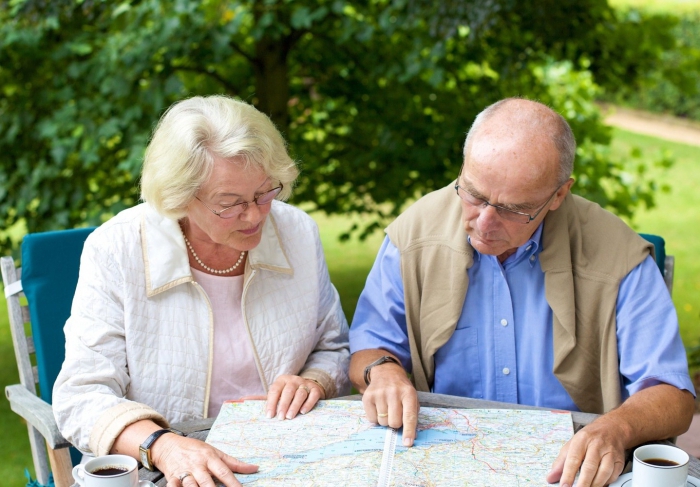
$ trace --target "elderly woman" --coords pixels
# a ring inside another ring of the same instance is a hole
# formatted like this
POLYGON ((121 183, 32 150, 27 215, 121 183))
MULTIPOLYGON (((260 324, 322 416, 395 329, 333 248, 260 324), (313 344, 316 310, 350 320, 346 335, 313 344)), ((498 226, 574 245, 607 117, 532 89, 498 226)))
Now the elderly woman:
POLYGON ((337 293, 329 279, 317 227, 307 214, 280 201, 288 197, 299 171, 287 153, 283 139, 267 117, 248 104, 221 96, 191 98, 173 105, 160 120, 146 152, 142 177, 142 204, 122 212, 97 229, 86 241, 71 316, 65 325, 66 359, 53 391, 53 409, 61 433, 82 451, 96 456, 119 452, 140 459, 147 468, 162 470, 171 486, 213 486, 212 476, 228 486, 239 485, 232 472, 253 473, 258 467, 242 463, 200 441, 186 438, 168 430, 169 423, 216 416, 225 400, 251 396, 265 396, 267 416, 289 420, 312 409, 318 400, 348 393, 348 331, 337 293))

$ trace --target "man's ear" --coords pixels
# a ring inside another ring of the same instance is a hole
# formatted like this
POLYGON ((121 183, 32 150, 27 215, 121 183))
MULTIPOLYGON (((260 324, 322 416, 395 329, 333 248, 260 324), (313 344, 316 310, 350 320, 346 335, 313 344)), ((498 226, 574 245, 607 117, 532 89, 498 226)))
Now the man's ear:
POLYGON ((573 178, 569 178, 569 180, 561 186, 556 195, 552 204, 549 209, 549 211, 555 210, 563 203, 564 199, 569 192, 571 187, 575 181, 573 178))

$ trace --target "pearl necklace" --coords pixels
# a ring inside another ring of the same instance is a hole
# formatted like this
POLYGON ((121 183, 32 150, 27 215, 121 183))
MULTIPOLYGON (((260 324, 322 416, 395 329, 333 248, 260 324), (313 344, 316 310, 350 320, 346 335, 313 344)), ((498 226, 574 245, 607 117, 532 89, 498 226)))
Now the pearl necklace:
POLYGON ((240 265, 244 258, 246 253, 245 251, 241 251, 240 255, 236 263, 231 267, 227 269, 221 270, 217 270, 209 267, 204 264, 196 253, 183 231, 183 236, 187 246, 191 252, 194 258, 200 266, 211 273, 216 274, 226 274, 231 272, 237 268, 240 265))

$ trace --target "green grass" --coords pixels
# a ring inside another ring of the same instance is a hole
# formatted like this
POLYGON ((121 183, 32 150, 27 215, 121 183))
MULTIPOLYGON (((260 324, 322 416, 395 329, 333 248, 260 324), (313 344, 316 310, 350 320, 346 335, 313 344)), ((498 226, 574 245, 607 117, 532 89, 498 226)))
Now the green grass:
POLYGON ((319 213, 313 213, 313 217, 319 226, 331 278, 340 295, 343 308, 349 323, 352 319, 360 293, 364 287, 365 281, 384 236, 383 232, 377 231, 364 241, 356 239, 340 242, 338 236, 347 231, 353 222, 360 222, 360 219, 352 219, 340 217, 329 217, 319 213))
MULTIPOLYGON (((641 148, 643 153, 651 156, 665 150, 670 151, 676 159, 676 164, 669 170, 656 172, 659 182, 669 184, 673 190, 668 194, 658 193, 656 209, 638 211, 635 220, 637 230, 662 235, 666 240, 668 253, 677 257, 674 287, 674 300, 679 315, 682 337, 688 345, 700 340, 700 242, 695 236, 700 228, 700 170, 700 148, 660 140, 619 130, 615 130, 613 149, 625 155, 633 145, 641 148)), ((352 319, 358 298, 383 237, 383 232, 377 232, 364 242, 353 240, 341 242, 337 239, 356 219, 313 214, 314 219, 318 222, 332 280, 339 292, 348 321, 352 319)), ((25 425, 10 409, 7 401, 0 398, 0 423, 5 441, 0 442, 0 484, 20 487, 26 484, 23 474, 24 468, 32 465, 25 425)), ((0 298, 0 387, 18 382, 18 378, 9 330, 5 300, 0 298)))
POLYGON ((661 235, 666 241, 666 253, 675 256, 675 268, 673 298, 678 313, 681 333, 686 346, 700 342, 700 241, 698 234, 700 227, 700 158, 700 147, 665 141, 651 137, 615 129, 613 149, 620 154, 628 154, 633 145, 641 148, 643 154, 651 157, 664 151, 670 152, 675 160, 675 164, 668 170, 654 169, 650 172, 655 176, 660 184, 668 184, 671 188, 670 193, 657 193, 656 198, 656 208, 638 211, 634 219, 635 228, 641 232, 661 235))
POLYGON ((656 13, 667 13, 676 14, 700 11, 700 0, 610 0, 609 4, 616 8, 634 8, 646 10, 656 13))

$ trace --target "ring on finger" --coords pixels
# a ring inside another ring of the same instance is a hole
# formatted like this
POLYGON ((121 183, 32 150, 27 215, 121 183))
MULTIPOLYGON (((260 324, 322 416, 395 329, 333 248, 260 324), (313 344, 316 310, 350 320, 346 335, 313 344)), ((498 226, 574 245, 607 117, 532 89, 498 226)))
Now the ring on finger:
POLYGON ((384 418, 384 417, 388 417, 388 413, 377 413, 377 417, 384 418))
POLYGON ((303 384, 298 387, 298 390, 301 389, 305 390, 308 396, 310 393, 310 388, 303 384))
POLYGON ((182 483, 185 478, 189 476, 192 476, 192 473, 190 472, 184 472, 184 473, 180 475, 177 477, 180 482, 182 483))

